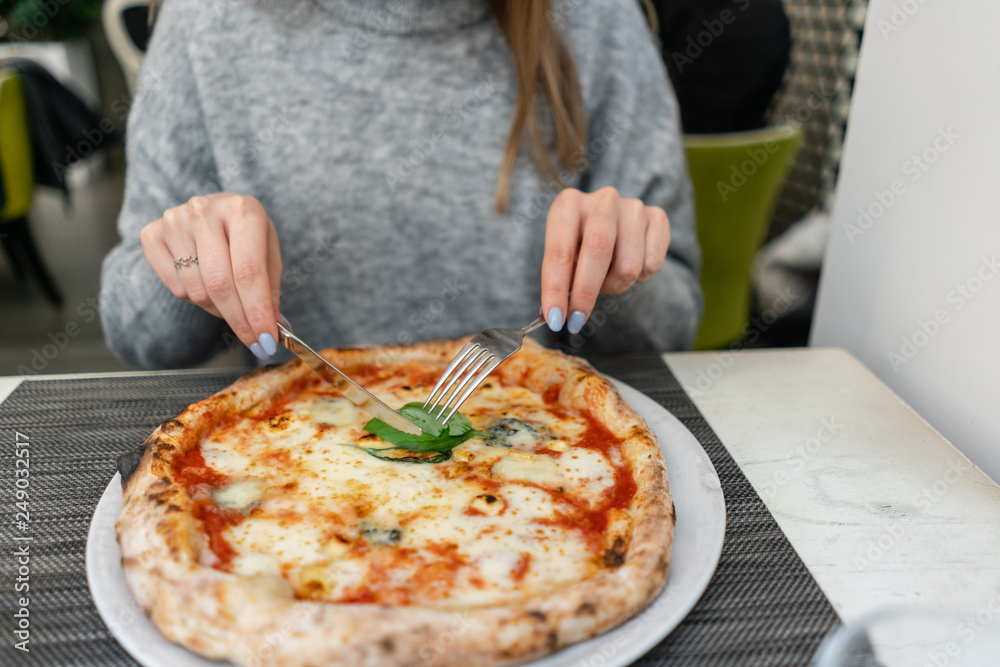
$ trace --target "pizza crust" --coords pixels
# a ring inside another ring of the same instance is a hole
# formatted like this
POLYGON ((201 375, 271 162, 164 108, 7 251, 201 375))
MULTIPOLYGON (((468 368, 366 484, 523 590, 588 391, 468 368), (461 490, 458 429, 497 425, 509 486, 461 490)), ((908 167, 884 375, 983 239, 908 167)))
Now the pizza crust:
MULTIPOLYGON (((610 384, 582 360, 545 349, 528 339, 523 350, 499 367, 497 373, 540 392, 561 383, 559 403, 587 410, 614 434, 625 439, 621 450, 638 487, 629 510, 633 520, 613 521, 604 556, 605 572, 551 593, 503 605, 451 609, 315 602, 294 599, 291 586, 279 576, 240 577, 199 564, 199 553, 207 547, 187 493, 173 482, 170 469, 174 458, 190 450, 225 417, 246 410, 310 371, 300 360, 256 370, 162 425, 147 439, 139 466, 127 483, 116 527, 126 581, 141 606, 166 638, 208 657, 246 665, 304 666, 309 665, 503 665, 541 657, 627 621, 653 599, 662 588, 668 575, 674 516, 662 454, 650 429, 610 384)), ((323 355, 339 366, 422 360, 440 365, 450 360, 467 339, 325 351, 323 355)))

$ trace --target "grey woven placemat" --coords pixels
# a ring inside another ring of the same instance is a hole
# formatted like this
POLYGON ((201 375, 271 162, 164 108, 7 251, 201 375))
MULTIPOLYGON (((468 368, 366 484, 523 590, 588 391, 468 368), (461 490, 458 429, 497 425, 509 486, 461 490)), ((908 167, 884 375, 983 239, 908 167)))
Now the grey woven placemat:
POLYGON ((634 387, 668 409, 695 436, 709 456, 719 476, 725 496, 727 517, 725 543, 716 573, 699 603, 672 634, 636 663, 637 667, 672 665, 717 667, 730 666, 807 665, 824 637, 840 623, 838 617, 741 470, 657 354, 640 354, 590 359, 598 369, 634 387))
MULTIPOLYGON (((86 582, 84 556, 87 529, 96 504, 115 471, 115 458, 140 443, 158 424, 237 378, 237 372, 207 372, 194 374, 108 377, 72 380, 34 380, 23 382, 0 407, 0 506, 4 510, 0 535, 0 665, 136 665, 110 634, 94 608, 86 582), (16 440, 29 442, 28 521, 23 530, 16 522, 16 440), (30 654, 15 649, 18 597, 28 597, 30 654), (26 543, 29 551, 26 581, 18 582, 18 552, 26 543), (29 591, 14 592, 17 584, 28 583, 29 591)), ((596 360, 601 370, 619 378, 671 410, 702 443, 720 475, 727 502, 727 540, 717 573, 701 601, 678 629, 636 664, 643 665, 806 665, 824 635, 838 624, 837 617, 752 488, 657 355, 640 355, 596 360)))

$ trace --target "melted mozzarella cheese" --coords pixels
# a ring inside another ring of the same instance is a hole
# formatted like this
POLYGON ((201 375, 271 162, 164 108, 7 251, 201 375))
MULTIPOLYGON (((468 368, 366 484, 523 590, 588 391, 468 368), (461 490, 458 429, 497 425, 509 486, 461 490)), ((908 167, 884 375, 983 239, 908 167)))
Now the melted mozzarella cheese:
POLYGON ((210 440, 202 443, 201 450, 205 463, 212 469, 229 476, 241 476, 250 466, 252 462, 250 458, 236 449, 236 438, 231 438, 228 444, 223 441, 210 440))
POLYGON ((258 553, 246 553, 235 557, 232 563, 231 568, 234 573, 244 576, 265 575, 274 575, 279 576, 283 573, 278 559, 275 555, 258 553))
MULTIPOLYGON (((521 387, 503 387, 492 383, 476 392, 462 408, 478 430, 485 430, 507 416, 531 425, 501 442, 476 436, 454 450, 451 460, 438 464, 414 464, 381 460, 356 447, 369 417, 340 396, 307 394, 287 403, 287 412, 255 422, 244 421, 208 437, 201 445, 207 465, 237 480, 214 494, 219 506, 253 510, 225 530, 224 537, 237 554, 229 567, 235 574, 284 576, 299 596, 333 600, 353 599, 375 581, 397 598, 404 589, 406 603, 448 607, 497 603, 556 589, 594 574, 597 561, 592 538, 562 518, 601 506, 603 493, 615 484, 615 469, 604 452, 572 445, 587 431, 587 421, 578 415, 555 415, 538 394, 521 387), (441 568, 438 583, 426 579, 428 568, 441 568)), ((427 392, 427 387, 406 388, 381 397, 391 405, 401 405, 427 392)), ((382 446, 365 440, 364 446, 382 446)))
POLYGON ((555 459, 542 455, 527 454, 519 452, 511 452, 500 459, 491 469, 493 476, 513 481, 529 482, 554 488, 560 487, 563 482, 563 477, 555 459))
POLYGON ((568 492, 592 508, 600 505, 603 493, 615 486, 615 471, 608 459, 599 451, 577 447, 570 451, 565 453, 558 459, 557 466, 565 482, 568 492))
POLYGON ((310 421, 317 423, 327 424, 335 426, 350 426, 366 422, 370 417, 363 411, 345 398, 318 399, 308 409, 310 421))
POLYGON ((236 509, 244 511, 263 497, 264 493, 264 486, 259 482, 253 480, 234 483, 213 493, 217 505, 225 509, 236 509))

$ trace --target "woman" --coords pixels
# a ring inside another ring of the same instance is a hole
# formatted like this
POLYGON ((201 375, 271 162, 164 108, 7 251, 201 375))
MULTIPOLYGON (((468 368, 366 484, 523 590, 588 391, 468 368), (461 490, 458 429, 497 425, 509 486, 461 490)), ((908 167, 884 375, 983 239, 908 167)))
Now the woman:
POLYGON ((122 241, 104 261, 101 314, 109 346, 123 360, 141 367, 179 367, 206 361, 235 336, 263 360, 275 352, 276 318, 283 312, 301 338, 318 347, 400 342, 461 335, 496 326, 520 326, 543 310, 553 333, 567 327, 572 350, 586 342, 601 350, 683 348, 693 337, 700 308, 691 200, 679 135, 677 107, 652 39, 633 0, 570 0, 554 7, 540 1, 426 0, 253 0, 205 3, 200 0, 166 0, 160 10, 129 121, 126 196, 119 223, 122 241))

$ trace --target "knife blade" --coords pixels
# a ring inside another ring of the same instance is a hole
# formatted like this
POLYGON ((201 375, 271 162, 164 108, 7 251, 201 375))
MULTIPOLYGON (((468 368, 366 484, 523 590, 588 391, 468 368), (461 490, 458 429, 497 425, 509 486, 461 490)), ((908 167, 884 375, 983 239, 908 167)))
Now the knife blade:
POLYGON ((411 421, 391 408, 374 395, 358 384, 334 365, 320 355, 290 331, 281 321, 277 322, 279 334, 279 341, 283 346, 301 359, 314 371, 358 407, 386 423, 390 426, 404 432, 418 436, 423 434, 422 429, 411 421))

